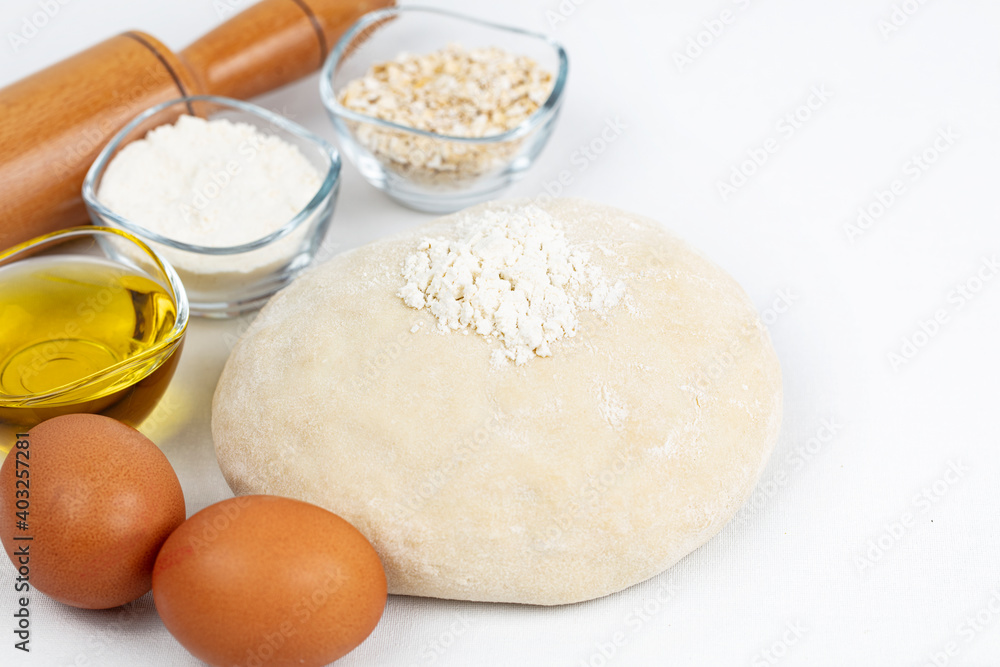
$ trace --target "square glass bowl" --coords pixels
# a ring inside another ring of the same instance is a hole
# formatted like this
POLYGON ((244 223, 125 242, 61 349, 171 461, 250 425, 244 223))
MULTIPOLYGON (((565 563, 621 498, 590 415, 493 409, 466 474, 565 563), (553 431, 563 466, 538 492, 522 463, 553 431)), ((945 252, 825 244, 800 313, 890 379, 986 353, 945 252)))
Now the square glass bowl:
POLYGON ((143 112, 122 129, 101 152, 87 174, 83 188, 83 197, 94 224, 126 230, 147 243, 173 266, 187 290, 192 314, 209 317, 232 317, 260 307, 276 292, 286 285, 309 264, 322 242, 331 221, 339 189, 341 161, 336 149, 326 141, 278 114, 242 101, 212 96, 191 96, 162 103, 143 112), (276 136, 293 145, 314 165, 321 176, 320 188, 303 210, 269 234, 250 242, 228 246, 190 244, 155 232, 110 210, 99 198, 101 183, 108 166, 122 148, 157 126, 174 123, 182 114, 251 124, 264 134, 276 136))
POLYGON ((320 78, 321 97, 335 128, 341 148, 368 182, 405 206, 429 213, 448 213, 490 199, 524 174, 546 145, 559 115, 568 73, 568 57, 561 45, 544 35, 475 19, 447 11, 420 7, 395 7, 368 13, 343 35, 327 60, 320 78), (481 138, 457 137, 423 131, 356 112, 339 103, 340 93, 349 82, 363 76, 372 65, 393 60, 402 52, 421 55, 442 49, 453 42, 465 48, 497 47, 510 54, 528 56, 553 74, 553 88, 546 101, 520 125, 504 133, 481 138))

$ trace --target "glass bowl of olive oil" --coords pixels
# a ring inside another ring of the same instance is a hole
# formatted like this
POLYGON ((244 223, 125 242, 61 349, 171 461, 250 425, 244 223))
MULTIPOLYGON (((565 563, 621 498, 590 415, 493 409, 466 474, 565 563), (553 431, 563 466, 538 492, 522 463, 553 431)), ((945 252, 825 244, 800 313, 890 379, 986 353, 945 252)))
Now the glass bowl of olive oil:
POLYGON ((55 416, 72 413, 100 413, 137 427, 149 415, 164 393, 178 361, 189 316, 188 298, 174 269, 144 243, 125 231, 99 227, 78 227, 45 235, 0 253, 0 431, 4 436, 0 449, 7 449, 8 436, 55 416))

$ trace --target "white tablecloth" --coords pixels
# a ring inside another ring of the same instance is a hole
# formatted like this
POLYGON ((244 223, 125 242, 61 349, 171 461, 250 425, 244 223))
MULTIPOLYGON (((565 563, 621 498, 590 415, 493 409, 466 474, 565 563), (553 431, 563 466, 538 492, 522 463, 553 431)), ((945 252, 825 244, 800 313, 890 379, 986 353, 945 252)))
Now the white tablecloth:
MULTIPOLYGON (((764 314, 784 369, 785 419, 779 444, 751 502, 721 534, 665 574, 605 599, 555 609, 392 597, 376 633, 341 663, 346 666, 473 665, 751 665, 1000 665, 1000 428, 997 423, 1000 372, 1000 198, 1000 4, 983 0, 721 0, 717 2, 636 0, 452 0, 440 4, 554 34, 569 49, 572 73, 563 118, 539 164, 509 194, 532 196, 567 172, 565 193, 604 201, 660 219, 736 276, 764 314), (598 141, 609 122, 623 129, 611 142, 598 141)), ((116 0, 4 0, 1 12, 0 83, 10 82, 116 32, 142 27, 177 49, 219 23, 228 6, 241 7, 251 0, 173 0, 169 3, 116 0), (42 5, 60 5, 49 22, 16 50, 9 40, 42 5)), ((0 577, 0 665, 197 665, 163 628, 148 596, 122 609, 100 612, 71 609, 33 592, 31 654, 13 650, 14 570, 4 559, 0 577)), ((194 321, 176 379, 154 418, 151 434, 177 469, 191 513, 230 494, 215 462, 209 430, 210 396, 233 340, 247 321, 194 321)), ((353 247, 428 219, 388 201, 348 166, 328 248, 353 247)), ((263 98, 262 103, 333 139, 314 77, 263 98)))

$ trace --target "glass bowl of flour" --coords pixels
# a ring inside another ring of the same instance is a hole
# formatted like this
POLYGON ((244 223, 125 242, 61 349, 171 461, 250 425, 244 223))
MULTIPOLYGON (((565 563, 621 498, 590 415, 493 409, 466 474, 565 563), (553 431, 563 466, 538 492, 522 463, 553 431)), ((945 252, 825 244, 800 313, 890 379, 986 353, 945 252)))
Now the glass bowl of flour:
POLYGON ((94 224, 124 229, 143 239, 173 266, 188 292, 192 314, 210 317, 231 317, 258 308, 310 264, 329 227, 339 190, 340 156, 329 143, 280 115, 246 102, 213 96, 193 96, 165 102, 143 112, 118 133, 102 151, 85 178, 83 196, 94 224))

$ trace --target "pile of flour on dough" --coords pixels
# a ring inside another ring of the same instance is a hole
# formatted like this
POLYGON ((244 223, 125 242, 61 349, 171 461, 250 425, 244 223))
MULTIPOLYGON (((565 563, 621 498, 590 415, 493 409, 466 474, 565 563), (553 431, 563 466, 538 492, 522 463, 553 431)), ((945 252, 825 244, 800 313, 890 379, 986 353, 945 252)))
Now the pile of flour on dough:
POLYGON ((404 262, 403 275, 407 282, 398 294, 409 307, 427 310, 436 317, 441 331, 466 329, 487 337, 495 337, 502 345, 493 354, 494 364, 503 364, 508 358, 520 366, 535 356, 551 356, 550 342, 576 335, 579 310, 601 311, 618 305, 625 293, 625 284, 619 281, 610 286, 598 266, 589 265, 589 253, 568 243, 560 224, 548 213, 533 205, 508 207, 500 210, 481 209, 459 222, 460 240, 424 239, 417 251, 409 255, 404 262))

